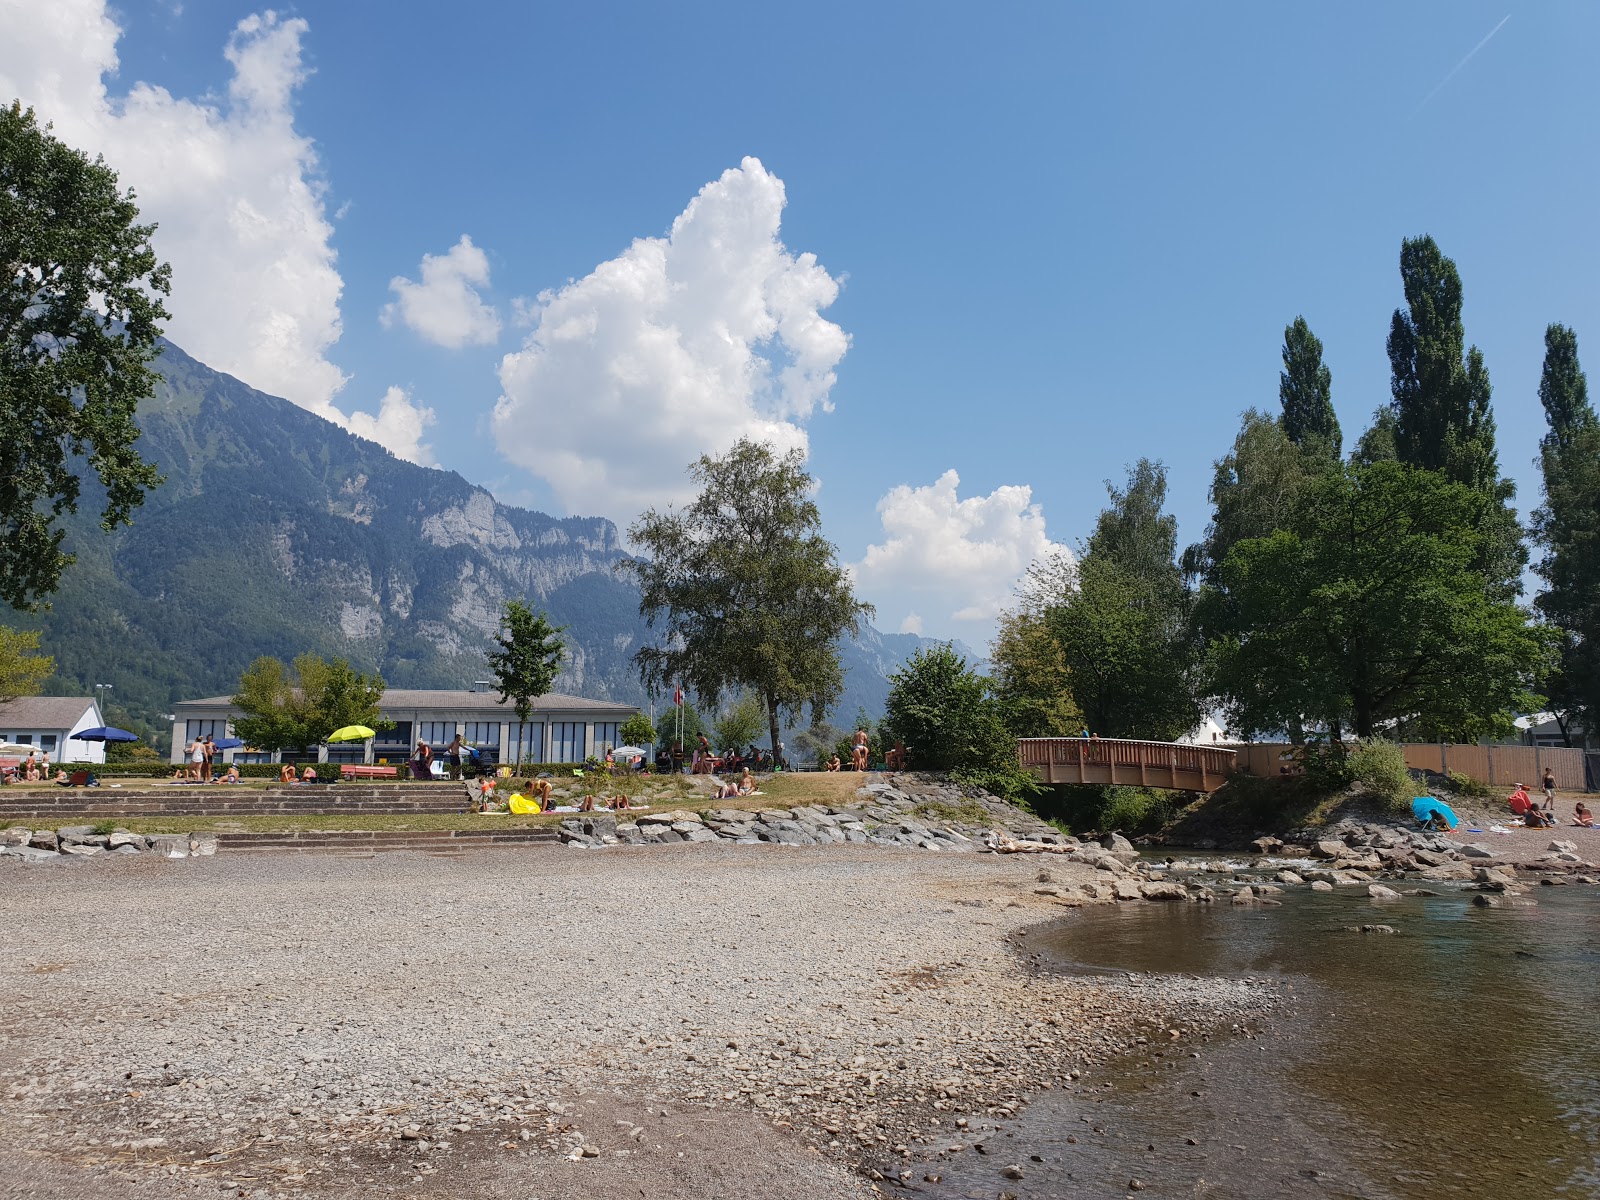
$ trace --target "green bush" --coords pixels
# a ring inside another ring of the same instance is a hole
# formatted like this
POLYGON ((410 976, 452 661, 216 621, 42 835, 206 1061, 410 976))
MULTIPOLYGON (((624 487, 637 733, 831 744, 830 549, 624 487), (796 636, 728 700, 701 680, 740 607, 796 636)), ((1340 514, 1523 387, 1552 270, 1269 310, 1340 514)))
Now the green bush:
POLYGON ((1381 798, 1392 808, 1404 808, 1413 794, 1413 782, 1406 766, 1402 746, 1376 738, 1362 740, 1348 756, 1349 773, 1352 780, 1370 793, 1381 798))
POLYGON ((1447 784, 1457 795, 1472 798, 1488 798, 1494 795, 1494 789, 1473 777, 1451 770, 1446 776, 1447 784))

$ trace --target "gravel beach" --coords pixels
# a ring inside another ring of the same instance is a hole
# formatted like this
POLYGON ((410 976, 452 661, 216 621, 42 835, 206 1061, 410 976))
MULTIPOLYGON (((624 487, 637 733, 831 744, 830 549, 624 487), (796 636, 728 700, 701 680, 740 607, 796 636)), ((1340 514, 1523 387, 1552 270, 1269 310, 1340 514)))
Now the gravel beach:
POLYGON ((99 860, 44 868, 0 860, 0 917, 8 934, 0 976, 0 1196, 140 1198, 183 1194, 466 1197, 667 1196, 849 1197, 870 1194, 878 1180, 922 1182, 953 1154, 992 1155, 997 1192, 1026 1149, 1007 1142, 1008 1122, 1041 1089, 1069 1087, 1110 1054, 1184 1051, 1213 1027, 1272 1006, 1267 984, 1168 977, 1072 978, 1034 969, 1014 935, 1067 912, 1039 887, 1041 870, 1063 885, 1097 876, 1093 866, 1051 859, 835 846, 798 848, 720 843, 590 852, 545 846, 436 857, 407 852, 366 857, 227 855, 198 860, 99 860))

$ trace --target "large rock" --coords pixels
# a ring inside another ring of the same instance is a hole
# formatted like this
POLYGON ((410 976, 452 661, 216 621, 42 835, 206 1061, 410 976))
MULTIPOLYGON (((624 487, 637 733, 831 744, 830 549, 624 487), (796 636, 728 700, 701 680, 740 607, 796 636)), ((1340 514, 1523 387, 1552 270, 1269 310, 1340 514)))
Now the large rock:
POLYGON ((124 830, 117 830, 108 836, 108 848, 115 851, 129 846, 138 851, 143 851, 147 846, 147 839, 142 835, 124 830))
MULTIPOLYGON (((19 858, 27 862, 40 862, 54 860, 60 857, 51 851, 37 848, 30 845, 22 845, 11 843, 0 844, 0 856, 19 858)), ((86 848, 94 850, 98 853, 98 848, 86 848)))
POLYGON ((1374 883, 1368 886, 1368 896, 1376 900, 1392 900, 1401 898, 1399 893, 1394 890, 1383 885, 1374 883))
POLYGON ((32 830, 21 827, 11 827, 0 831, 0 846, 21 846, 30 844, 33 834, 32 830))
POLYGON ((1494 852, 1488 847, 1478 843, 1466 843, 1461 846, 1460 853, 1469 858, 1495 858, 1494 852))
POLYGON ((1549 843, 1548 850, 1559 853, 1563 852, 1573 854, 1577 854, 1577 846, 1575 842, 1566 840, 1553 840, 1549 843))
POLYGON ((1181 883, 1166 881, 1154 881, 1142 884, 1139 889, 1144 899, 1158 901, 1184 901, 1188 899, 1187 889, 1181 883))
POLYGON ((1100 844, 1105 850, 1115 852, 1132 852, 1137 856, 1135 849, 1131 843, 1121 834, 1112 832, 1105 835, 1100 839, 1100 844))
POLYGON ((59 851, 59 838, 56 830, 38 830, 33 832, 28 844, 33 848, 52 853, 59 851))
POLYGON ((1134 900, 1143 898, 1144 893, 1139 882, 1128 878, 1123 878, 1115 881, 1113 885, 1113 894, 1117 900, 1134 900))
POLYGON ((1312 852, 1315 857, 1331 860, 1346 858, 1349 854, 1349 849, 1344 842, 1330 839, 1317 841, 1312 848, 1312 852))

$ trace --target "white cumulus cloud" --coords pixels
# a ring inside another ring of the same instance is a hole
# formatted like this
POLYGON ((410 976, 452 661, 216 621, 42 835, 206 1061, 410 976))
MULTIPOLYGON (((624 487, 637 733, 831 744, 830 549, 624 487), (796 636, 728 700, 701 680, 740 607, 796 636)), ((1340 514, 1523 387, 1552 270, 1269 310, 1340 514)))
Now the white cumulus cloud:
POLYGON ((673 223, 668 237, 642 238, 582 279, 543 294, 519 311, 533 326, 522 348, 503 357, 492 429, 506 458, 544 477, 570 512, 608 510, 624 519, 645 507, 687 498, 686 466, 702 453, 724 451, 742 436, 766 441, 783 450, 808 447, 805 423, 817 409, 828 409, 835 368, 849 347, 848 334, 820 314, 836 299, 840 284, 808 253, 792 255, 779 238, 785 185, 750 156, 700 191, 673 223))
POLYGON ((420 283, 399 275, 389 284, 397 299, 383 308, 380 316, 386 328, 397 320, 427 341, 453 350, 470 344, 491 345, 498 337, 502 323, 496 309, 482 300, 478 290, 490 284, 490 267, 486 254, 465 235, 443 255, 423 255, 420 267, 420 283))
POLYGON ((1034 560, 1070 552, 1048 538, 1044 516, 1027 485, 1000 486, 987 495, 959 498, 959 473, 952 468, 928 486, 896 485, 877 505, 885 540, 869 546, 862 560, 851 567, 858 589, 887 617, 904 610, 901 632, 922 632, 924 611, 937 613, 935 633, 981 633, 1013 599, 1016 586, 1034 560), (948 622, 967 623, 968 629, 948 630, 948 622))
POLYGON ((120 28, 104 0, 0 0, 0 97, 19 97, 63 141, 90 154, 103 154, 124 187, 134 188, 143 220, 159 223, 153 244, 174 271, 167 335, 201 360, 344 426, 352 423, 332 402, 347 377, 327 356, 341 332, 339 304, 342 288, 315 147, 294 125, 294 94, 308 74, 301 57, 307 22, 268 11, 239 20, 222 52, 232 70, 224 95, 185 100, 152 83, 135 82, 124 96, 110 95, 105 80, 117 76, 120 28))
POLYGON ((436 421, 433 409, 416 406, 404 389, 392 385, 383 396, 376 416, 359 411, 351 414, 346 425, 351 432, 380 444, 399 457, 427 466, 435 465, 432 449, 422 441, 426 429, 436 421))

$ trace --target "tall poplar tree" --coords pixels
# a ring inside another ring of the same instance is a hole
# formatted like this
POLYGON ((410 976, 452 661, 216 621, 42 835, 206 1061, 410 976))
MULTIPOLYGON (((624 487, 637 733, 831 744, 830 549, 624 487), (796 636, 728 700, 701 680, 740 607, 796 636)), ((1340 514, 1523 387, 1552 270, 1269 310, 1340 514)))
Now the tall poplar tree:
POLYGON ((1545 501, 1534 517, 1534 534, 1547 552, 1535 569, 1547 586, 1534 600, 1538 610, 1560 631, 1559 659, 1546 688, 1569 745, 1576 725, 1591 733, 1600 722, 1600 423, 1588 399, 1586 379, 1578 360, 1576 335, 1570 328, 1554 323, 1545 330, 1546 352, 1538 394, 1550 427, 1540 445, 1545 501))
POLYGON ((1282 407, 1281 425, 1289 440, 1313 457, 1332 463, 1342 457, 1342 432, 1331 402, 1331 372, 1323 361, 1323 344, 1313 333, 1303 316, 1298 316, 1285 330, 1282 352, 1283 368, 1280 374, 1279 396, 1282 407))
POLYGON ((1519 575, 1528 558, 1510 502, 1516 492, 1513 483, 1499 475, 1489 375, 1479 349, 1466 346, 1462 318, 1463 288, 1457 267, 1428 235, 1402 241, 1400 267, 1407 308, 1394 310, 1386 349, 1390 358, 1394 448, 1399 462, 1443 474, 1449 480, 1472 488, 1484 498, 1481 526, 1484 536, 1479 567, 1501 596, 1512 597, 1520 592, 1519 575))

